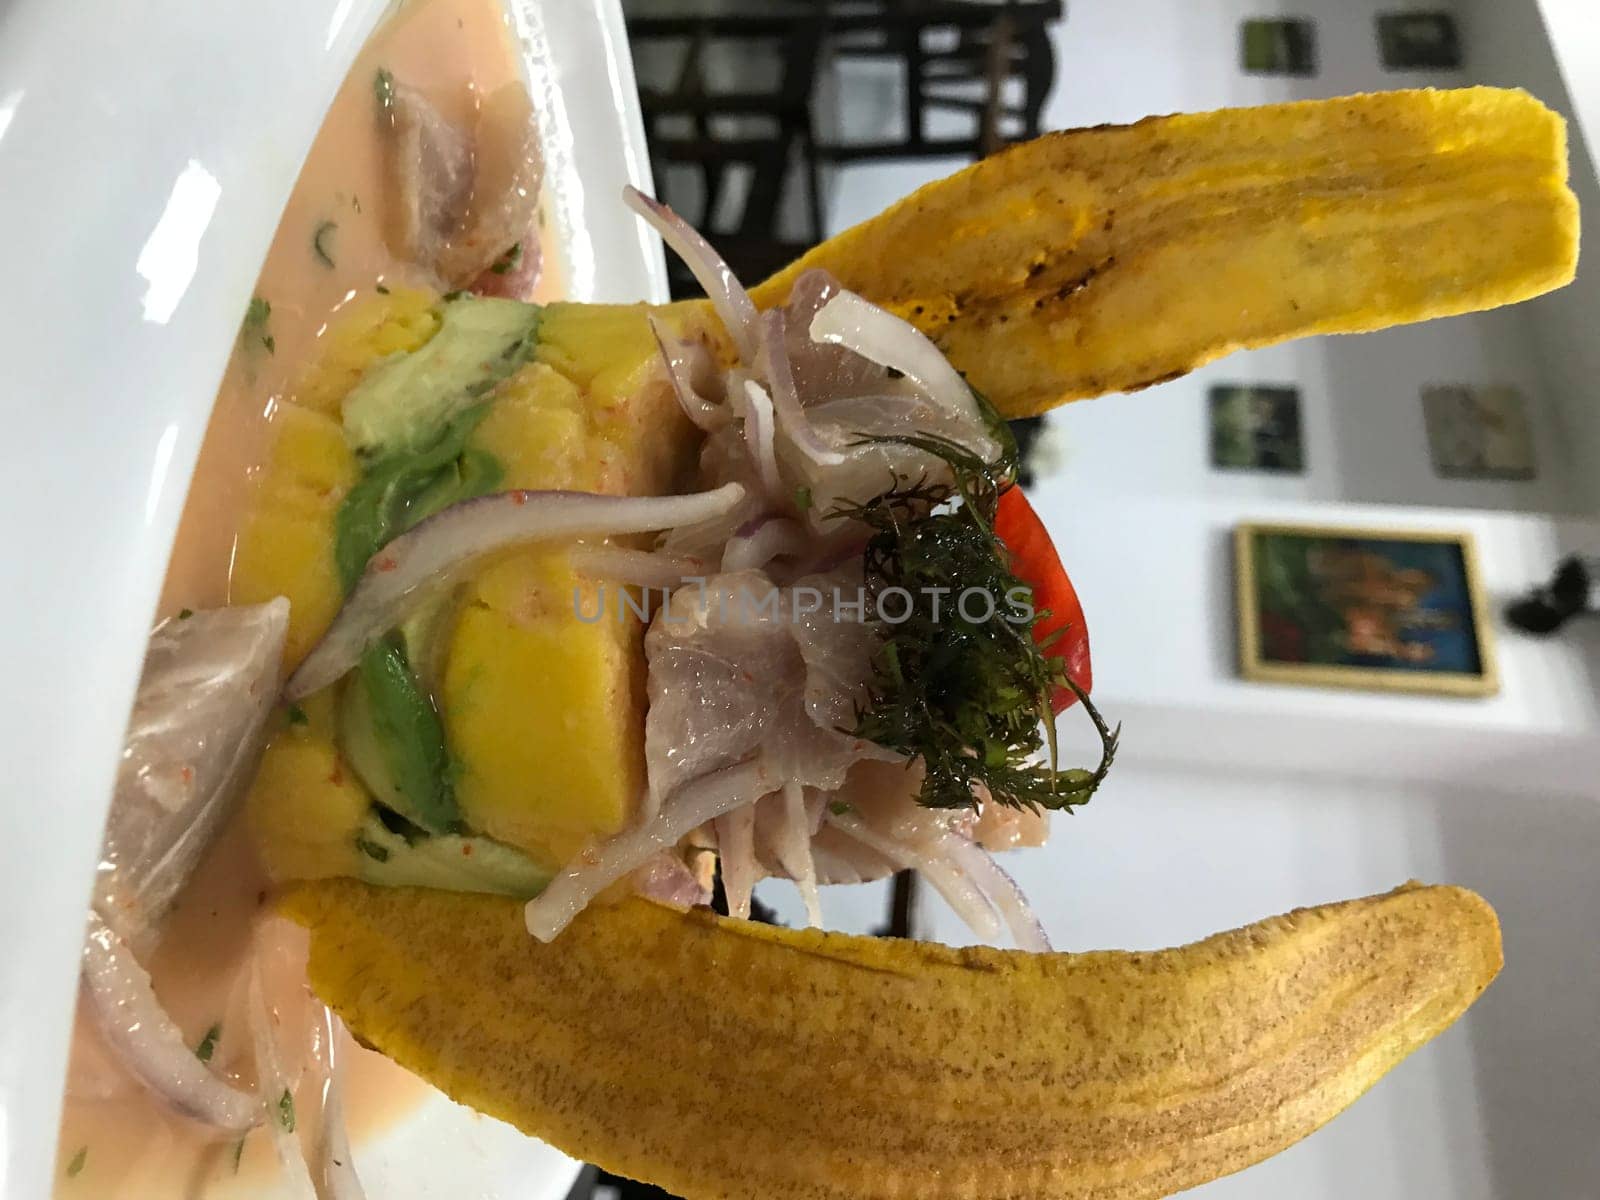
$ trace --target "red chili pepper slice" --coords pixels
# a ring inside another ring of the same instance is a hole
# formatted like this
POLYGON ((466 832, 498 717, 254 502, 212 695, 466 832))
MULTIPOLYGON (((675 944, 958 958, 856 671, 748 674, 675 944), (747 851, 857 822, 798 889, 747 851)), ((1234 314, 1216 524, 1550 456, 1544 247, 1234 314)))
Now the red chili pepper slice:
MULTIPOLYGON (((1092 669, 1088 633, 1081 603, 1049 534, 1020 487, 1012 486, 1000 494, 994 530, 1011 555, 1013 573, 1032 589, 1034 610, 1044 615, 1037 619, 1033 631, 1036 642, 1047 643, 1047 656, 1063 661, 1067 674, 1086 694, 1092 690, 1092 669)), ((1057 715, 1076 702, 1077 696, 1068 688, 1059 687, 1052 698, 1052 709, 1057 715)))

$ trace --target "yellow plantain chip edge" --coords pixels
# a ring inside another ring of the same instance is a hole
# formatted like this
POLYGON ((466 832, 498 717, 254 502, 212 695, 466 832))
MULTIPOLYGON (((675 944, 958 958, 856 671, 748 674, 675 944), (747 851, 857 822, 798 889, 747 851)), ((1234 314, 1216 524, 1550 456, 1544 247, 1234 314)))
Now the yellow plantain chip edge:
POLYGON ((1300 910, 1175 950, 1042 955, 772 929, 636 900, 589 908, 551 945, 530 939, 517 901, 329 880, 297 886, 283 907, 311 932, 311 985, 361 1039, 459 1100, 617 1173, 646 1180, 694 1200, 931 1200, 1012 1197, 1120 1200, 1168 1195, 1253 1164, 1314 1131, 1461 1014, 1496 976, 1502 961, 1498 920, 1485 900, 1461 888, 1408 885, 1385 895, 1300 910))

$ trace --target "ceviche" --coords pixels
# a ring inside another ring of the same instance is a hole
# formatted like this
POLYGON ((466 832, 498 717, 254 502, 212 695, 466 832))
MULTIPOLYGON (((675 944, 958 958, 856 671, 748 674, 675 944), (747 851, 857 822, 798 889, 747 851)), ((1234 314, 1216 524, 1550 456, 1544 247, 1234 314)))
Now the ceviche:
POLYGON ((1071 134, 1018 148, 930 188, 748 291, 700 234, 641 191, 620 196, 689 267, 707 299, 657 307, 561 300, 560 246, 545 236, 539 132, 503 12, 492 0, 430 0, 399 9, 361 54, 305 166, 242 324, 196 477, 128 731, 84 942, 82 1001, 61 1140, 62 1195, 222 1194, 242 1173, 276 1196, 361 1197, 360 1139, 423 1091, 390 1057, 453 1096, 578 1154, 693 1196, 1160 1195, 1242 1167, 1308 1133, 1467 1007, 1500 967, 1494 913, 1471 892, 1421 887, 1310 911, 1158 955, 1060 955, 998 854, 1044 844, 1051 813, 1085 805, 1108 778, 1120 734, 1096 707, 1086 616, 1045 524, 1021 490, 1008 420, 1067 398, 1148 383, 1240 345, 1393 323, 1532 296, 1570 276, 1576 233, 1554 117, 1512 93, 1397 93, 1071 134), (914 869, 994 950, 959 951, 742 925, 759 880, 791 880, 820 929, 823 889, 914 869), (1224 246, 1280 263, 1240 281, 1257 303, 1222 306, 1177 288, 1177 263, 1224 246), (1062 761, 1056 719, 1085 721, 1100 749, 1089 762, 1062 761), (1469 238, 1511 211, 1520 235, 1469 238), (1342 220, 1311 219, 1295 198, 1309 195, 1342 220), (1372 181, 1417 193, 1390 204, 1372 181))

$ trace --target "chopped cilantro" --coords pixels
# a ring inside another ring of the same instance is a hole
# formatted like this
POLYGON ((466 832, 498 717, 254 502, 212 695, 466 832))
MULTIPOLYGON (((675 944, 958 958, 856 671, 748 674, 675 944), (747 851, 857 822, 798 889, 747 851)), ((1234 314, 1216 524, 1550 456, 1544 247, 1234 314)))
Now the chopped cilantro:
POLYGON ((312 247, 314 255, 325 266, 331 269, 336 265, 326 243, 328 238, 337 230, 338 226, 336 222, 329 220, 324 220, 315 229, 312 240, 312 247))
POLYGON ((378 294, 385 295, 390 295, 390 289, 381 282, 375 285, 375 289, 378 294))
POLYGON ((363 837, 359 836, 355 839, 355 844, 358 850, 378 862, 386 862, 390 856, 388 849, 363 837))
POLYGON ((267 327, 271 314, 271 304, 259 295, 250 300, 240 328, 240 338, 246 340, 257 340, 271 352, 274 348, 274 341, 267 331, 267 327))
POLYGON ((806 511, 813 507, 813 494, 810 486, 798 486, 794 492, 794 503, 799 510, 806 511))
POLYGON ((295 726, 306 726, 309 722, 308 716, 304 709, 297 703, 293 703, 288 706, 286 713, 289 724, 295 726))
POLYGON ((65 1173, 68 1178, 74 1178, 80 1174, 86 1165, 88 1148, 86 1145, 79 1148, 67 1165, 65 1173))
POLYGON ((188 620, 194 615, 192 609, 184 608, 179 611, 178 616, 178 620, 188 620))
POLYGON ((520 241, 513 244, 490 268, 492 272, 498 275, 505 275, 519 264, 522 256, 522 246, 520 241))
POLYGON ((380 111, 386 113, 393 109, 395 98, 395 87, 393 75, 388 69, 380 67, 376 72, 374 78, 374 94, 380 111))
POLYGON ((221 1032, 219 1024, 212 1024, 196 1047, 195 1052, 197 1058, 203 1062, 209 1062, 213 1056, 217 1042, 221 1032))
POLYGON ((293 1097, 286 1087, 277 1103, 277 1112, 279 1124, 287 1132, 295 1132, 296 1122, 293 1097))

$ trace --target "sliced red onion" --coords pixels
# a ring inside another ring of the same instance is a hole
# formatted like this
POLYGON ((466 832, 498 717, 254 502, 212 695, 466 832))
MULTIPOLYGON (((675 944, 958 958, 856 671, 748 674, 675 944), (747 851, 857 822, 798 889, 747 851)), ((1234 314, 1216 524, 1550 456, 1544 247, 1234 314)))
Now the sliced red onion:
POLYGON ((250 962, 249 1017, 255 1053, 259 1104, 263 1110, 287 1191, 287 1200, 318 1200, 315 1187, 297 1130, 298 1117, 294 1118, 292 1082, 284 1063, 272 1013, 267 1001, 263 965, 265 954, 258 931, 257 943, 250 962))
POLYGON ((765 314, 760 321, 761 348, 765 363, 778 428, 801 455, 820 466, 836 466, 846 462, 846 456, 823 440, 806 414, 798 392, 784 339, 785 317, 781 311, 775 310, 765 314))
POLYGON ((758 478, 768 497, 774 499, 782 495, 782 484, 778 469, 774 446, 775 424, 772 400, 756 380, 746 380, 744 386, 745 409, 744 416, 744 440, 758 478))
POLYGON ((201 1061, 159 1001, 150 978, 129 948, 97 914, 91 912, 83 949, 82 982, 86 999, 106 1044, 130 1074, 179 1113, 221 1131, 237 1133, 251 1129, 263 1120, 263 1109, 257 1098, 219 1078, 201 1061))
POLYGON ((724 887, 730 917, 747 920, 750 916, 753 887, 756 881, 756 864, 754 852, 755 805, 746 805, 723 814, 715 820, 715 826, 724 887))
POLYGON ((576 571, 591 578, 604 579, 628 585, 650 588, 676 588, 686 578, 704 575, 710 566, 707 560, 693 555, 609 546, 584 546, 573 551, 570 562, 576 571))
POLYGON ((819 883, 823 885, 848 885, 871 882, 894 873, 898 866, 828 822, 825 817, 821 827, 813 837, 810 848, 819 883))
POLYGON ((319 1194, 326 1200, 366 1200, 366 1194, 355 1167, 344 1112, 343 1072, 339 1044, 345 1035, 344 1026, 333 1010, 323 1007, 321 1026, 326 1052, 318 1061, 324 1075, 323 1090, 321 1144, 317 1173, 320 1178, 319 1194))
POLYGON ((632 873, 632 883, 637 894, 655 901, 683 908, 688 908, 710 903, 711 897, 695 874, 676 852, 666 851, 653 856, 632 873))
POLYGON ((653 334, 668 377, 680 406, 689 420, 704 432, 711 433, 725 424, 729 417, 727 408, 702 397, 693 386, 691 364, 689 360, 691 349, 669 332, 655 316, 649 316, 647 322, 653 334))
POLYGON ((812 546, 814 540, 799 523, 788 518, 772 517, 754 523, 728 539, 722 558, 721 571, 728 572, 765 568, 776 557, 801 555, 812 546))
POLYGON ((597 894, 656 854, 672 847, 691 831, 734 808, 753 803, 779 786, 770 769, 759 758, 722 769, 683 785, 666 800, 658 814, 586 851, 561 871, 542 894, 527 903, 524 916, 530 933, 541 941, 550 942, 597 894))
POLYGON ((367 646, 396 626, 425 590, 446 585, 488 555, 516 544, 613 536, 661 530, 713 519, 733 509, 744 497, 744 487, 731 483, 710 491, 670 497, 619 497, 567 491, 513 491, 471 499, 442 510, 386 545, 368 565, 331 627, 288 681, 283 694, 292 701, 332 684, 354 666, 367 646))
POLYGON ((690 270, 707 294, 744 362, 753 361, 757 348, 757 309, 748 294, 727 265, 701 235, 667 206, 628 185, 623 194, 625 203, 649 223, 690 270))
POLYGON ((881 365, 901 372, 940 406, 961 415, 976 430, 983 429, 970 387, 930 339, 908 322, 849 291, 841 291, 826 302, 813 318, 808 331, 813 341, 840 346, 881 365))
POLYGON ((1034 952, 1046 952, 1052 949, 1049 938, 1018 884, 995 860, 988 852, 975 842, 956 833, 950 833, 941 838, 941 846, 949 860, 971 880, 999 912, 1019 949, 1034 952))
POLYGON ((983 941, 992 942, 998 940, 1002 929, 994 909, 981 890, 960 868, 939 854, 921 851, 878 832, 854 814, 830 814, 826 820, 901 868, 917 870, 940 894, 975 935, 983 941))
POLYGON ((816 869, 811 850, 811 822, 805 806, 804 789, 791 781, 783 789, 784 820, 780 824, 782 845, 778 847, 780 859, 799 890, 806 910, 809 928, 822 928, 822 919, 816 869))

